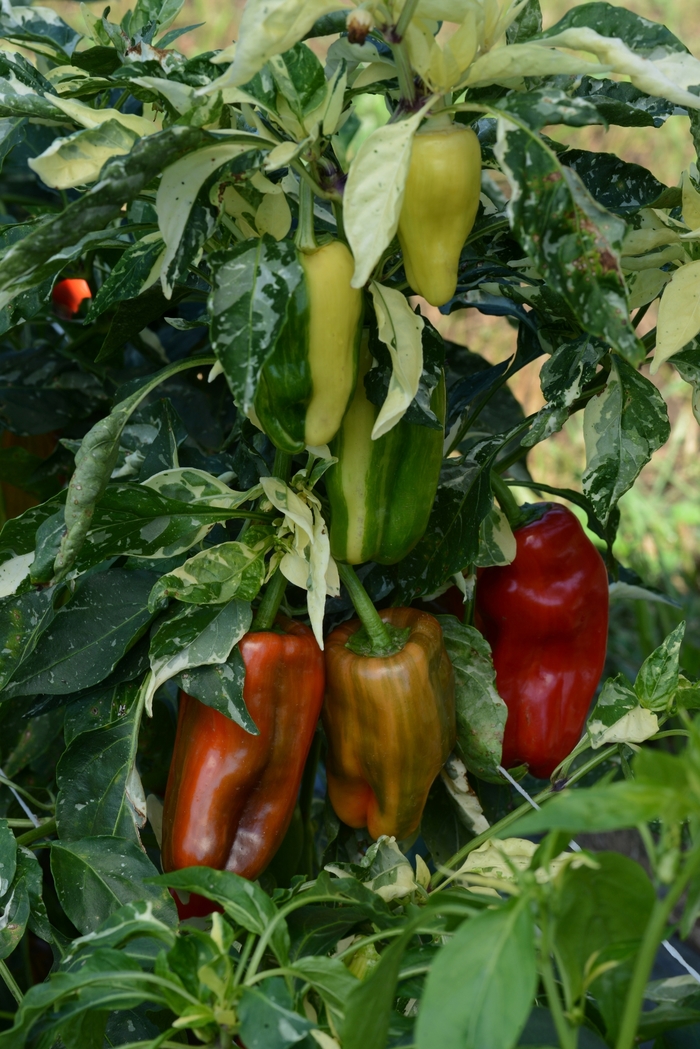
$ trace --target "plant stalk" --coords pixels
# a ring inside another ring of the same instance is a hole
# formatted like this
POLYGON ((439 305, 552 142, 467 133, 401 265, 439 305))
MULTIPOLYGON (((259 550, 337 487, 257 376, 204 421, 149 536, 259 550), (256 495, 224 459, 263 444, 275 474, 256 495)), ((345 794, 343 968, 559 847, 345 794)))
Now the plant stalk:
POLYGON ((667 923, 675 905, 683 893, 689 881, 700 867, 700 845, 696 845, 690 854, 683 870, 662 901, 657 899, 648 922, 640 948, 637 954, 632 980, 628 989, 623 1016, 615 1049, 632 1049, 636 1041, 636 1034, 643 1003, 646 986, 650 976, 658 948, 663 940, 667 923))
POLYGON ((56 817, 48 819, 38 827, 35 827, 16 838, 16 845, 26 846, 39 839, 47 837, 55 832, 57 828, 56 817))
POLYGON ((274 624, 287 585, 287 581, 278 567, 269 582, 250 628, 251 632, 256 631, 269 631, 274 624))
POLYGON ((340 577, 346 588, 357 613, 371 641, 373 649, 380 653, 390 650, 392 646, 390 634, 367 593, 352 567, 349 565, 338 562, 338 569, 340 577))
POLYGON ((394 33, 399 42, 402 41, 408 28, 410 22, 417 8, 419 0, 405 0, 401 13, 394 29, 394 33))
POLYGON ((301 179, 299 186, 299 217, 297 230, 295 238, 295 244, 300 251, 309 254, 315 252, 318 248, 314 230, 314 193, 308 181, 301 179))
POLYGON ((569 1026, 565 1016, 555 978, 551 957, 550 930, 550 923, 549 916, 545 914, 541 920, 540 958, 542 977, 547 997, 548 1004, 557 1033, 561 1049, 576 1049, 577 1039, 576 1031, 569 1026))
POLYGON ((4 960, 0 960, 0 976, 10 992, 18 1004, 22 1003, 24 997, 22 992, 11 973, 8 966, 4 960))
POLYGON ((491 486, 495 496, 510 525, 512 530, 516 529, 523 523, 523 513, 511 490, 496 470, 492 470, 490 476, 491 486))

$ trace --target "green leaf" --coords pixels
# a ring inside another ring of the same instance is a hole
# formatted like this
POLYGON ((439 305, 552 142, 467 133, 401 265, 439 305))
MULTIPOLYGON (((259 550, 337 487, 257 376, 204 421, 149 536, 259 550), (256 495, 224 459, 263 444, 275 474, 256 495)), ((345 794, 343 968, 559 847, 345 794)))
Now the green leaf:
POLYGON ((507 29, 506 34, 507 43, 510 45, 523 42, 540 33, 542 29, 542 14, 539 0, 527 0, 527 2, 507 29))
POLYGON ((605 682, 595 707, 589 718, 587 728, 592 748, 597 749, 606 744, 622 742, 643 742, 658 731, 658 720, 655 715, 641 705, 638 696, 623 675, 618 676, 605 682))
POLYGON ((0 689, 5 687, 25 659, 29 658, 42 634, 50 625, 54 617, 53 601, 55 594, 54 588, 39 590, 32 590, 17 597, 10 597, 0 602, 0 689))
POLYGON ((28 159, 29 166, 42 180, 49 187, 62 190, 83 186, 96 180, 105 163, 113 156, 128 154, 140 136, 116 120, 108 120, 94 128, 82 129, 64 138, 57 138, 48 149, 37 157, 28 159))
POLYGON ((275 241, 269 234, 253 242, 245 241, 210 257, 213 275, 213 288, 209 301, 212 345, 237 403, 244 413, 249 412, 253 404, 261 369, 272 353, 291 309, 302 311, 305 300, 303 273, 294 244, 290 241, 275 241))
POLYGON ((13 7, 9 4, 0 15, 0 36, 7 40, 42 54, 51 56, 63 63, 70 64, 70 57, 82 37, 58 16, 52 9, 44 7, 13 7))
POLYGON ((675 112, 675 104, 665 99, 650 96, 628 82, 620 82, 583 76, 575 92, 575 97, 587 99, 595 105, 604 121, 610 124, 622 126, 637 126, 660 127, 675 112))
POLYGON ((53 843, 51 847, 51 869, 60 903, 69 918, 84 936, 100 927, 112 913, 124 904, 144 900, 150 903, 155 917, 168 925, 175 925, 177 920, 175 905, 166 888, 152 884, 156 869, 143 851, 134 842, 110 836, 97 836, 71 842, 53 843))
POLYGON ((105 834, 132 840, 140 845, 139 830, 146 821, 144 792, 135 764, 142 707, 138 701, 139 685, 132 683, 116 686, 112 693, 109 719, 101 726, 80 734, 71 741, 59 761, 56 773, 58 792, 56 811, 59 838, 64 842, 105 834))
POLYGON ((51 939, 51 934, 45 909, 41 897, 42 873, 36 856, 27 849, 20 848, 17 853, 15 870, 13 880, 0 899, 0 960, 8 957, 15 949, 24 935, 27 925, 51 939), (32 909, 37 910, 37 920, 32 920, 32 909))
POLYGON ((595 378, 599 364, 609 349, 601 342, 586 335, 574 340, 562 340, 542 366, 540 377, 542 392, 548 403, 540 411, 529 432, 522 440, 523 447, 531 447, 560 429, 568 418, 571 408, 583 392, 583 388, 595 378))
POLYGON ((175 942, 175 934, 171 923, 167 923, 154 916, 152 902, 145 900, 138 900, 122 906, 112 913, 98 929, 73 941, 71 955, 85 949, 114 948, 121 947, 135 937, 150 936, 160 940, 171 947, 175 942))
POLYGON ((533 130, 537 131, 547 125, 555 125, 560 124, 577 127, 601 123, 602 119, 596 106, 584 99, 569 96, 563 92, 550 87, 521 92, 512 92, 496 103, 496 108, 513 115, 528 125, 533 130))
MULTIPOLYGON (((277 911, 270 897, 255 883, 249 881, 230 871, 218 871, 208 868, 192 867, 167 873, 152 880, 156 883, 187 892, 199 894, 220 904, 226 914, 234 923, 259 936, 263 934, 270 923, 276 919, 277 911)), ((285 964, 289 955, 289 935, 285 921, 280 919, 277 923, 270 942, 280 964, 285 964)))
POLYGON ((249 629, 252 619, 251 604, 234 599, 224 606, 187 606, 183 609, 178 609, 161 623, 153 635, 149 655, 151 667, 150 677, 145 687, 145 711, 150 715, 153 696, 160 686, 183 671, 192 667, 221 664, 228 659, 232 649, 249 629))
POLYGON ((678 688, 679 680, 679 664, 680 650, 685 632, 685 622, 681 622, 651 654, 646 658, 639 671, 635 683, 635 691, 642 705, 652 710, 664 710, 668 708, 678 688))
POLYGON ((366 979, 353 989, 347 1000, 345 1010, 345 1018, 341 1033, 343 1049, 382 1049, 386 1046, 396 989, 404 953, 413 933, 413 923, 400 936, 394 939, 381 955, 380 962, 366 979))
POLYGON ((688 48, 664 25, 644 18, 630 10, 605 2, 592 2, 579 5, 573 10, 568 12, 561 20, 541 35, 545 39, 571 28, 592 28, 603 36, 618 37, 629 47, 642 53, 651 52, 658 48, 663 48, 673 52, 685 52, 688 48))
POLYGON ((14 879, 17 865, 17 849, 15 837, 6 820, 3 817, 0 821, 0 897, 4 897, 14 879))
POLYGON ((680 798, 676 789, 631 781, 584 789, 570 790, 556 796, 537 812, 526 816, 508 829, 508 836, 524 837, 554 829, 564 830, 571 834, 615 830, 631 827, 669 815, 673 818, 683 818, 683 813, 688 811, 691 800, 680 798))
POLYGON ((620 251, 625 229, 624 222, 608 213, 595 202, 575 173, 561 164, 556 155, 536 134, 500 119, 498 123, 498 137, 494 152, 514 191, 507 209, 513 232, 548 284, 564 298, 585 331, 602 339, 632 362, 643 359, 643 349, 630 322, 624 278, 620 267, 620 251))
POLYGON ((625 360, 615 357, 605 390, 588 401, 584 413, 584 433, 586 448, 586 467, 583 477, 583 488, 601 522, 606 524, 622 495, 631 488, 644 465, 650 460, 653 453, 664 444, 671 433, 666 405, 658 389, 625 360))
POLYGON ((147 609, 147 597, 153 583, 153 574, 115 569, 87 577, 71 601, 57 612, 50 627, 44 633, 41 642, 15 673, 13 682, 7 691, 13 696, 43 694, 65 695, 100 682, 114 669, 122 657, 144 632, 154 617, 147 609))
POLYGON ((306 44, 298 43, 283 54, 274 56, 269 60, 268 67, 279 92, 284 96, 293 112, 302 123, 305 116, 319 106, 324 100, 327 89, 327 83, 322 63, 306 44))
POLYGON ((120 437, 126 423, 133 412, 148 393, 162 382, 185 369, 212 362, 209 358, 189 358, 169 365, 140 383, 137 390, 119 402, 109 415, 94 425, 84 438, 76 456, 76 467, 70 482, 66 499, 65 521, 66 531, 56 558, 54 569, 58 578, 64 577, 75 562, 89 530, 96 503, 104 491, 118 457, 120 437))
POLYGON ((240 1035, 248 1049, 286 1049, 304 1039, 314 1026, 308 1019, 293 1011, 293 1001, 283 978, 279 977, 270 977, 253 986, 245 988, 238 1007, 238 1014, 240 1022, 240 1035))
POLYGON ((149 599, 149 606, 153 609, 157 608, 164 598, 174 598, 179 601, 194 604, 224 604, 236 597, 250 602, 257 596, 264 581, 267 570, 265 556, 274 544, 273 530, 253 529, 247 530, 244 541, 223 543, 200 552, 170 573, 160 578, 154 587, 149 599))
POLYGON ((259 730, 249 713, 243 697, 245 678, 245 666, 238 647, 234 647, 227 661, 217 665, 194 667, 179 674, 176 679, 181 688, 187 693, 237 723, 248 732, 255 735, 259 734, 259 730))
POLYGON ((554 922, 553 943, 558 968, 563 981, 568 1010, 574 1007, 585 990, 585 976, 602 960, 595 956, 611 947, 625 946, 630 955, 635 952, 655 902, 656 897, 653 885, 640 865, 627 857, 613 852, 596 852, 594 869, 588 866, 568 867, 555 882, 554 922))
POLYGON ((623 161, 614 154, 579 150, 569 150, 559 155, 559 162, 576 172, 588 191, 600 205, 619 215, 634 214, 642 207, 652 205, 668 188, 656 179, 647 169, 639 165, 623 161))
POLYGON ((129 246, 115 265, 91 302, 85 321, 90 324, 114 303, 135 298, 144 288, 145 283, 164 247, 161 235, 157 232, 149 234, 129 246))
POLYGON ((488 910, 465 922, 438 954, 427 978, 416 1027, 416 1049, 433 1049, 437 1044, 443 1049, 511 1049, 523 1028, 532 1008, 537 982, 534 942, 534 929, 529 899, 525 896, 492 910, 488 910))
POLYGON ((498 769, 501 763, 503 735, 507 716, 507 707, 497 691, 490 646, 476 628, 462 624, 454 616, 437 616, 442 628, 444 643, 455 673, 455 701, 457 720, 457 739, 467 768, 478 776, 498 782, 502 782, 498 769))

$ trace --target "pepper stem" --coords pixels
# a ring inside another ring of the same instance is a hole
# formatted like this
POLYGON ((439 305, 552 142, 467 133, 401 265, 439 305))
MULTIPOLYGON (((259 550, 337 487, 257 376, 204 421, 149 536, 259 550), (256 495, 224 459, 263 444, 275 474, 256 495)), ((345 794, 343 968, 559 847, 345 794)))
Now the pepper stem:
POLYGON ((310 254, 318 249, 314 231, 314 193, 308 182, 302 178, 299 184, 299 212, 298 225, 295 240, 297 248, 302 252, 310 254))
POLYGON ((350 565, 338 562, 337 568, 363 626, 366 637, 363 642, 360 631, 350 639, 347 646, 360 654, 378 657, 393 655, 403 648, 410 630, 398 630, 382 620, 354 570, 350 565))
POLYGON ((511 490, 496 470, 492 470, 490 476, 491 486, 495 496, 511 527, 514 530, 523 524, 524 515, 511 490))
POLYGON ((269 582, 249 631, 269 631, 274 624, 288 582, 278 567, 269 582))

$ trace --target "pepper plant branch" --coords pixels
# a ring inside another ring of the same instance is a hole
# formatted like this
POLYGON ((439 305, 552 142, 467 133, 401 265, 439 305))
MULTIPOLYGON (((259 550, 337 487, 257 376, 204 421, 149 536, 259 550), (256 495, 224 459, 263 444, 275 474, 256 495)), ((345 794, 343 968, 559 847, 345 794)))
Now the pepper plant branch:
POLYGON ((555 977, 551 958, 550 927, 550 919, 545 902, 540 909, 540 926, 541 930, 540 949, 540 962, 542 978, 546 993, 548 1003, 559 1041, 561 1049, 576 1049, 577 1041, 577 1033, 569 1025, 565 1016, 555 977))
POLYGON ((400 16, 394 28, 395 37, 401 42, 408 28, 410 22, 415 13, 418 6, 419 0, 405 0, 400 16))
POLYGON ((269 631, 274 624, 287 584, 287 580, 278 567, 269 582, 250 628, 251 632, 256 631, 269 631))
POLYGON ((333 202, 339 202, 341 198, 338 193, 323 190, 315 181, 304 165, 300 162, 293 162, 289 165, 299 177, 301 181, 306 182, 312 190, 314 194, 323 199, 333 202))
POLYGON ((508 485, 506 484, 497 471, 492 470, 490 476, 491 485, 495 496, 499 503, 512 529, 514 530, 523 522, 523 514, 520 507, 508 485))
POLYGON ((636 1042, 636 1034, 647 983, 650 976, 658 947, 662 943, 667 923, 675 905, 683 893, 688 883, 700 868, 700 843, 689 853, 683 869, 663 899, 656 901, 646 927, 643 939, 636 958, 632 979, 628 989, 622 1020, 615 1049, 632 1049, 636 1042))

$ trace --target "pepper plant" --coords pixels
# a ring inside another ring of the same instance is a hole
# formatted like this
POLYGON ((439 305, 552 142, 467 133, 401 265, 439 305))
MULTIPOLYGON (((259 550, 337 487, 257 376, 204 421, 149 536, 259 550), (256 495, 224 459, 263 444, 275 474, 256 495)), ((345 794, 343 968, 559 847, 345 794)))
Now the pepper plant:
POLYGON ((0 472, 6 513, 0 537, 0 971, 4 992, 0 1047, 165 1049, 186 1044, 254 1049, 495 1049, 695 1046, 700 1028, 698 974, 652 980, 655 956, 672 932, 687 937, 700 914, 700 688, 681 672, 682 623, 643 663, 634 683, 618 673, 600 684, 610 588, 627 600, 663 599, 615 558, 619 500, 670 434, 667 406, 651 375, 668 360, 696 403, 700 389, 700 185, 694 165, 672 187, 613 155, 567 148, 549 135, 589 125, 638 127, 645 136, 682 111, 700 147, 700 62, 669 29, 607 2, 583 3, 545 31, 538 0, 247 0, 235 45, 186 59, 177 49, 179 0, 139 0, 119 23, 83 4, 79 31, 48 8, 5 3, 0 14, 0 331, 0 472), (425 302, 443 313, 478 309, 517 329, 517 352, 497 365, 440 337, 425 302), (561 490, 529 471, 527 453, 581 411, 587 445, 582 491, 561 490), (647 861, 578 847, 575 835, 637 828, 647 861), (523 368, 540 366, 545 407, 526 418, 507 383, 523 368), (641 321, 658 299, 658 325, 642 336, 641 321), (540 501, 519 506, 513 487, 540 501))

